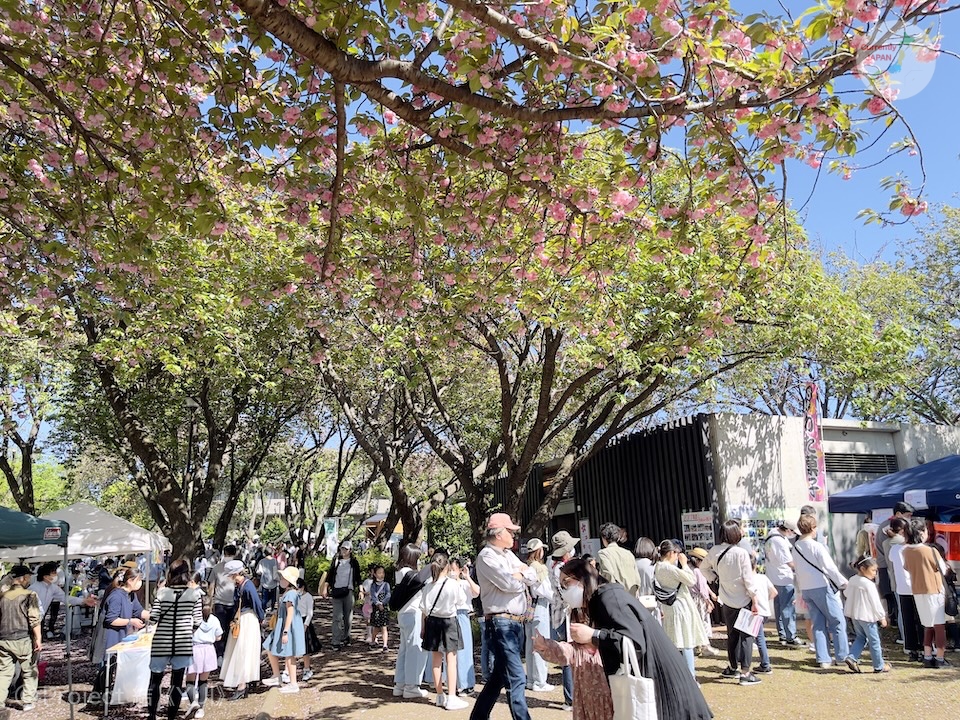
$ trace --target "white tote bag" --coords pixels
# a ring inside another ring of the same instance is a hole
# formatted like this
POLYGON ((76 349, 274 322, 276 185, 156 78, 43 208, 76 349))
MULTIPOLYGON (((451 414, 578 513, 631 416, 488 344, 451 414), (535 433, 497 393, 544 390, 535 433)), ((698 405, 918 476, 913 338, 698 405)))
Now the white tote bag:
POLYGON ((613 720, 657 720, 657 712, 654 681, 641 675, 634 644, 628 637, 622 637, 622 660, 620 669, 609 680, 613 704, 613 720))

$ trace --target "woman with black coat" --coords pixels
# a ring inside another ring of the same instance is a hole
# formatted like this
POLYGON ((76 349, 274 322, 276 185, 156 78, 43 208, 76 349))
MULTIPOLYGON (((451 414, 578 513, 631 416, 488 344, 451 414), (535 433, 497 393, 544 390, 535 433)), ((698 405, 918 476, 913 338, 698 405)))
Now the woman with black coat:
POLYGON ((573 609, 575 622, 571 623, 570 634, 573 641, 582 644, 593 643, 598 647, 606 675, 614 675, 621 666, 621 643, 624 636, 633 641, 643 676, 654 679, 658 720, 705 720, 714 717, 681 655, 652 614, 619 584, 609 582, 599 576, 595 567, 580 557, 565 563, 560 574, 560 592, 567 604, 573 609))

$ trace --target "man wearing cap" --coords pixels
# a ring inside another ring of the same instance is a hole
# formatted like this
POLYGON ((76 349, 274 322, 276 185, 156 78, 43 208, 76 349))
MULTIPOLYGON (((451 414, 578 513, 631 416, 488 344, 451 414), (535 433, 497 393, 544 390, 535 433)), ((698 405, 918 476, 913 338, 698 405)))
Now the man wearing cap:
MULTIPOLYGON (((554 598, 551 610, 552 631, 551 636, 553 640, 564 642, 570 642, 569 629, 570 609, 563 600, 560 591, 560 572, 564 564, 574 557, 575 549, 579 541, 568 532, 563 529, 552 535, 551 542, 552 551, 551 555, 553 562, 550 569, 550 575, 554 590, 554 598)), ((565 710, 572 710, 573 692, 573 679, 571 666, 563 665, 561 671, 565 710)))
MULTIPOLYGON (((235 560, 238 550, 235 545, 228 545, 223 548, 223 555, 221 561, 213 566, 208 587, 208 595, 213 601, 213 613, 220 622, 222 629, 227 629, 236 612, 235 599, 235 585, 232 574, 226 571, 228 563, 235 563, 230 567, 236 567, 235 560)), ((219 639, 214 643, 218 667, 222 666, 228 633, 224 632, 219 639)))
POLYGON ((38 596, 28 589, 33 572, 25 565, 15 565, 5 583, 10 583, 9 589, 0 596, 0 698, 6 698, 13 678, 16 664, 20 663, 24 682, 22 701, 22 711, 34 710, 38 684, 38 661, 41 648, 41 615, 38 596))
POLYGON ((641 582, 635 558, 631 552, 618 544, 621 536, 621 528, 613 523, 606 523, 600 527, 601 540, 603 547, 598 553, 598 572, 609 581, 621 584, 630 594, 637 595, 641 582))
POLYGON ((778 592, 774 600, 774 611, 779 640, 787 646, 803 646, 804 642, 796 637, 796 622, 794 574, 795 565, 792 556, 792 541, 797 535, 797 523, 791 520, 782 520, 775 529, 771 530, 764 541, 766 546, 766 574, 778 592))
POLYGON ((506 513, 494 513, 486 524, 486 544, 477 557, 475 565, 480 589, 488 645, 492 651, 494 659, 489 681, 478 697, 471 715, 471 720, 487 720, 502 689, 507 689, 512 720, 531 720, 525 697, 526 676, 522 662, 524 651, 524 633, 523 622, 526 605, 525 589, 537 585, 539 581, 536 572, 518 559, 511 549, 514 544, 514 536, 520 529, 506 513))

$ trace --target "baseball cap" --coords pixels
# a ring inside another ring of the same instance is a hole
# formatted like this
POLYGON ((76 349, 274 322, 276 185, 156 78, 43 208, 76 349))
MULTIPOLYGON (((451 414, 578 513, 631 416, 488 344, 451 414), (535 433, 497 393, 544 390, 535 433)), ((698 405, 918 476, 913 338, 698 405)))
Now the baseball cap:
POLYGON ((545 547, 543 542, 537 538, 532 538, 527 542, 526 549, 527 553, 531 553, 545 547))
POLYGON ((785 529, 792 530, 795 534, 799 532, 796 521, 785 519, 779 523, 778 527, 785 529))
POLYGON ((242 561, 236 560, 231 560, 226 562, 224 566, 224 571, 226 574, 233 575, 241 573, 244 571, 244 565, 242 561))
POLYGON ((513 531, 519 531, 520 527, 514 523, 507 513, 495 513, 490 516, 487 525, 487 530, 498 529, 509 529, 513 531))

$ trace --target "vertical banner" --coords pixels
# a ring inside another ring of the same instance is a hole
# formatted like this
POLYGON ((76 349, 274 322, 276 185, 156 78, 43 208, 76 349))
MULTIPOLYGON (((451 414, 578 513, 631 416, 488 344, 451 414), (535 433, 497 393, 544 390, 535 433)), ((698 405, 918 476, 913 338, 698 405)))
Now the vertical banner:
POLYGON ((825 500, 825 459, 823 450, 821 421, 818 402, 818 388, 814 381, 806 384, 804 426, 804 451, 808 497, 811 502, 821 502, 825 500))
POLYGON ((324 524, 324 536, 327 556, 332 558, 336 555, 339 544, 339 518, 325 518, 323 522, 324 524))

